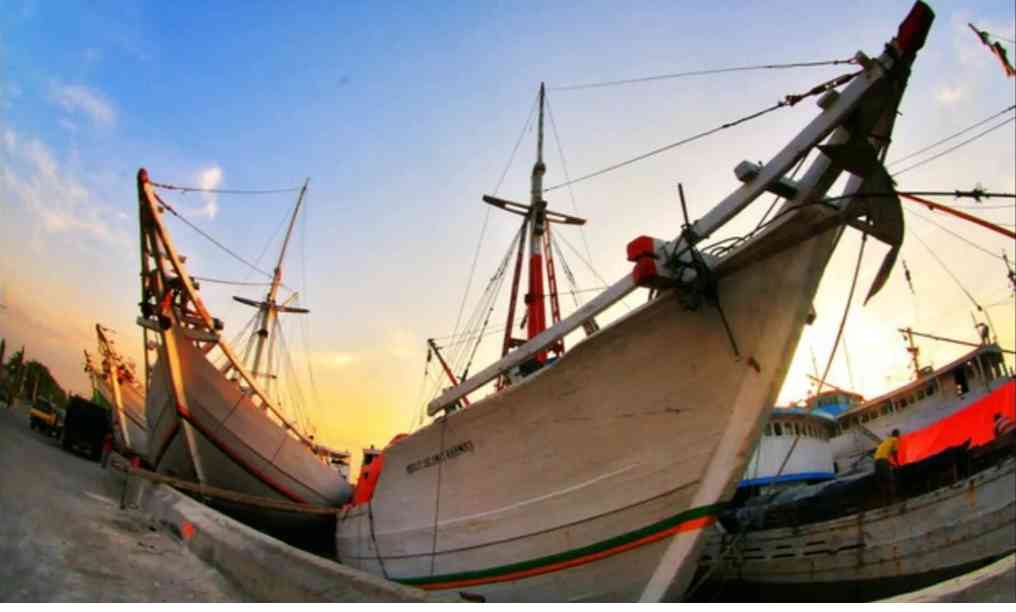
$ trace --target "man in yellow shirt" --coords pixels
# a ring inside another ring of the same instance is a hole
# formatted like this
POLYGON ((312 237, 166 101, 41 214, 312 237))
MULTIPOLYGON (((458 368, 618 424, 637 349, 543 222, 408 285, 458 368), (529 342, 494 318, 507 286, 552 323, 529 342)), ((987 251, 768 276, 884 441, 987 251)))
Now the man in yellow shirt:
POLYGON ((898 449, 900 433, 898 429, 894 429, 889 437, 885 438, 879 445, 874 453, 876 478, 885 503, 893 503, 895 499, 895 484, 894 465, 898 463, 898 449))

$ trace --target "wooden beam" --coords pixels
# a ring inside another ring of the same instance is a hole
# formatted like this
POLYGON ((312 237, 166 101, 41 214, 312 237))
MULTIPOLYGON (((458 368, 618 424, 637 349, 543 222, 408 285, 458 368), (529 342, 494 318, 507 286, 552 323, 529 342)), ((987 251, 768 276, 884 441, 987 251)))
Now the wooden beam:
MULTIPOLYGON (((484 202, 496 207, 521 216, 528 216, 532 206, 492 196, 484 195, 482 198, 484 202)), ((581 218, 550 210, 545 210, 544 213, 548 222, 574 225, 584 225, 588 220, 581 218)))
POLYGON ((318 506, 244 494, 229 490, 192 482, 123 464, 115 460, 109 464, 114 469, 124 472, 130 476, 137 476, 153 482, 163 483, 178 489, 204 496, 217 498, 254 507, 307 514, 334 515, 340 512, 338 508, 323 506, 318 506))
POLYGON ((900 197, 925 205, 932 211, 936 210, 947 213, 962 219, 976 224, 1012 239, 1016 239, 1016 232, 1012 231, 980 218, 944 205, 916 196, 903 193, 899 193, 900 197))
POLYGON ((595 298, 585 304, 559 323, 547 329, 498 361, 462 382, 457 386, 444 392, 428 405, 428 415, 432 415, 452 405, 460 398, 474 391, 504 372, 523 363, 587 321, 619 301, 638 287, 629 273, 616 282, 595 298))

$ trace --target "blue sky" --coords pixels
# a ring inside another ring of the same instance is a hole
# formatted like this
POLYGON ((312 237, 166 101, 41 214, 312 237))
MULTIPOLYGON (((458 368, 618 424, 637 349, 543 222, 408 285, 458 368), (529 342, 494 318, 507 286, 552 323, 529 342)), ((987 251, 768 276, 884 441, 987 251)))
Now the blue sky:
MULTIPOLYGON (((308 205, 286 272, 313 313, 310 345, 329 408, 317 410, 321 421, 357 420, 356 435, 335 432, 335 444, 383 443, 416 415, 427 337, 451 333, 486 212, 479 198, 494 189, 529 111, 538 83, 545 80, 570 173, 579 175, 760 109, 844 71, 842 67, 743 73, 580 91, 556 91, 554 86, 707 68, 848 58, 859 48, 876 55, 909 9, 911 2, 781 3, 584 2, 302 3, 282 9, 278 3, 7 3, 0 19, 0 131, 4 135, 0 195, 0 295, 14 307, 0 317, 0 333, 45 358, 73 390, 84 391, 79 350, 95 345, 89 326, 97 320, 116 329, 126 351, 141 356, 136 317, 138 259, 134 173, 143 164, 158 182, 231 188, 291 187, 311 177, 308 205)), ((623 246, 638 234, 675 235, 681 222, 673 185, 682 180, 696 217, 736 186, 730 170, 743 159, 767 159, 816 112, 807 103, 576 187, 574 205, 564 189, 549 196, 551 207, 591 219, 585 235, 597 270, 609 283, 627 271, 623 246)), ((965 26, 968 21, 1013 40, 1012 2, 932 2, 939 17, 911 80, 892 152, 905 154, 1013 104, 1014 86, 965 26)), ((906 357, 892 329, 904 323, 970 337, 969 302, 913 239, 903 249, 922 296, 914 301, 897 273, 881 301, 851 315, 855 386, 872 395, 905 375, 906 357)), ((170 194, 169 199, 201 226, 252 260, 265 249, 294 200, 291 194, 244 198, 170 194)), ((1015 191, 1013 129, 1011 123, 954 155, 907 173, 901 189, 985 188, 1015 191)), ((828 352, 857 247, 849 237, 836 256, 816 304, 824 325, 808 329, 785 396, 801 395, 812 348, 821 358, 828 352)), ((937 247, 977 298, 988 304, 1007 297, 1002 264, 918 219, 907 218, 912 230, 937 247)), ((251 281, 247 272, 184 227, 173 223, 171 229, 197 275, 251 281)), ((472 293, 487 280, 516 228, 515 218, 491 215, 472 293)), ((534 143, 528 133, 500 194, 525 199, 534 143)), ((208 286, 204 295, 231 331, 243 326, 245 313, 229 304, 230 291, 208 286)), ((949 219, 936 221, 997 253, 1013 244, 949 219)), ((563 179, 556 142, 547 136, 548 185, 563 179)), ((1012 345, 1012 307, 992 310, 1000 337, 1012 345)), ((585 289, 601 284, 574 257, 570 262, 585 289)), ((925 354, 941 363, 956 349, 928 344, 925 354)), ((1012 208, 984 210, 984 217, 1013 224, 1012 208)), ((880 259, 871 254, 862 278, 870 278, 880 259)), ((842 366, 833 381, 848 384, 842 366)))

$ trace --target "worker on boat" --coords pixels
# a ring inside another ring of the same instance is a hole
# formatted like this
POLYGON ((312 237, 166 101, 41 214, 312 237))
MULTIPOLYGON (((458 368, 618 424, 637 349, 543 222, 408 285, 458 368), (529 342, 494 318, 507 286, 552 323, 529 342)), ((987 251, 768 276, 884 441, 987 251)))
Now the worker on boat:
POLYGON ((1016 429, 1016 425, 1007 417, 1001 413, 996 413, 994 416, 994 431, 996 438, 1004 435, 1016 429))
POLYGON ((894 428, 889 437, 885 438, 879 445, 874 453, 876 478, 885 503, 893 503, 896 496, 894 466, 898 464, 898 451, 900 431, 894 428))

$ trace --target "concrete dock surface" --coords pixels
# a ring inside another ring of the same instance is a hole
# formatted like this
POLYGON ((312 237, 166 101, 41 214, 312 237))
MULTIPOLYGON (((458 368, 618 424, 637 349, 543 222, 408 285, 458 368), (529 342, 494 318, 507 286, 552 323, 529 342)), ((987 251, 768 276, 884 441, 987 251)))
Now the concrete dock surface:
POLYGON ((252 599, 217 570, 191 553, 170 532, 141 513, 120 510, 120 490, 98 463, 62 450, 56 440, 29 429, 27 414, 23 407, 13 410, 0 405, 0 530, 0 602, 240 602, 252 599))
MULTIPOLYGON (((436 596, 381 579, 299 550, 239 523, 165 485, 157 485, 135 476, 128 477, 80 456, 63 451, 55 439, 30 430, 25 406, 13 410, 0 403, 0 517, 0 602, 231 602, 264 601, 450 602, 462 599, 448 595, 436 596)), ((977 571, 883 602, 1016 602, 1016 555, 1010 555, 977 571)))

